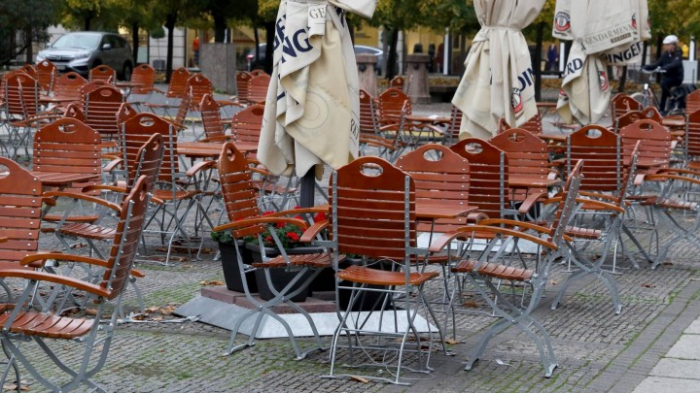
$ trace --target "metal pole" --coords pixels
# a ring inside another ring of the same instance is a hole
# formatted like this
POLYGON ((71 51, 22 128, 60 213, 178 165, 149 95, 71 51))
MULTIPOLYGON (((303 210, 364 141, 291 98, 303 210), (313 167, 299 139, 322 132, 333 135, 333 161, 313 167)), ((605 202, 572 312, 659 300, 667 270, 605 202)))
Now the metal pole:
POLYGON ((312 167, 309 171, 300 178, 300 198, 299 203, 302 208, 311 207, 315 206, 315 186, 316 182, 315 175, 315 168, 312 167))
POLYGON ((691 36, 690 40, 689 51, 689 60, 691 61, 695 61, 696 55, 696 41, 694 36, 691 36))
POLYGON ((450 60, 449 51, 451 51, 450 29, 446 27, 443 45, 443 75, 449 75, 449 58, 450 60))

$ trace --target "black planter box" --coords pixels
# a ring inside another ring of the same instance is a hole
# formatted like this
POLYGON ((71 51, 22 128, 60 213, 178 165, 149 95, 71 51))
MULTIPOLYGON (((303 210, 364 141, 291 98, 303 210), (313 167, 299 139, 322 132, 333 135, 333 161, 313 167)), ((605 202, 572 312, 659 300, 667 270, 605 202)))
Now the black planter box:
MULTIPOLYGON (((241 279, 238 261, 238 257, 234 244, 219 243, 219 249, 221 253, 221 259, 226 286, 229 290, 243 293, 244 289, 241 279)), ((252 261, 251 251, 246 248, 244 243, 239 242, 239 250, 244 264, 250 264, 252 261)), ((258 288, 254 273, 249 273, 245 275, 248 288, 251 293, 258 293, 258 288)))
MULTIPOLYGON (((299 273, 295 271, 291 272, 283 268, 270 268, 268 269, 257 269, 255 273, 257 284, 259 297, 264 300, 272 300, 274 296, 267 283, 265 276, 265 270, 269 270, 272 283, 275 289, 281 290, 299 273)), ((319 253, 323 251, 320 247, 298 247, 285 250, 288 255, 319 253)), ((258 245, 252 244, 246 244, 246 248, 251 252, 252 259, 255 263, 262 261, 262 256, 258 245)), ((309 294, 309 290, 300 292, 290 300, 296 302, 304 302, 309 294)), ((300 278, 290 292, 294 291, 307 280, 309 276, 313 274, 313 271, 308 271, 306 276, 300 278)), ((278 249, 266 247, 265 252, 266 257, 271 258, 279 255, 278 249)))

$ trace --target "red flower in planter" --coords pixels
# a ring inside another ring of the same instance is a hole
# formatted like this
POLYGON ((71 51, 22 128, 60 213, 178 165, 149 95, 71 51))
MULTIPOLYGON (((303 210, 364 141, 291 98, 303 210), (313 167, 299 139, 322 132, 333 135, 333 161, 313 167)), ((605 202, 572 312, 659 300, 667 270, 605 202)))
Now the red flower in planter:
POLYGON ((300 237, 300 235, 294 232, 288 232, 287 234, 286 232, 286 237, 287 237, 293 241, 295 242, 299 241, 300 237))
POLYGON ((318 212, 314 217, 314 222, 319 222, 327 220, 327 217, 325 213, 323 212, 318 212))

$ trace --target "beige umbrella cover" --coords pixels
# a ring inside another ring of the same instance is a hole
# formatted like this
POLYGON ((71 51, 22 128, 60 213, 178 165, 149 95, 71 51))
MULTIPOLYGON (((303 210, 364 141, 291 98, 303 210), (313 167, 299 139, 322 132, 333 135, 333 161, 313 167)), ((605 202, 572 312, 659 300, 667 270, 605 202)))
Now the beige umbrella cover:
POLYGON ((573 40, 573 36, 571 28, 571 0, 557 0, 555 6, 555 11, 552 35, 555 38, 563 40, 573 40))
POLYGON ((619 46, 604 52, 604 57, 606 64, 616 66, 621 66, 640 63, 642 58, 643 42, 651 37, 648 10, 647 0, 637 0, 632 5, 632 13, 631 26, 634 30, 634 39, 631 43, 619 46))
POLYGON ((633 25, 633 21, 639 9, 639 0, 617 0, 613 1, 599 0, 577 0, 571 2, 571 30, 574 38, 581 40, 583 52, 587 55, 606 51, 626 44, 630 44, 637 38, 638 30, 633 25))
POLYGON ((257 157, 272 173, 290 175, 295 168, 298 175, 303 175, 316 165, 318 177, 322 174, 323 162, 337 169, 357 157, 359 145, 359 83, 353 47, 343 12, 333 4, 337 4, 344 9, 356 10, 363 15, 372 15, 375 4, 374 0, 355 1, 349 6, 349 0, 332 0, 333 5, 327 0, 283 0, 280 5, 276 26, 274 66, 268 91, 257 157))
POLYGON ((472 136, 483 139, 491 138, 500 118, 505 118, 509 124, 522 125, 537 113, 536 103, 534 97, 534 78, 528 46, 520 30, 533 22, 541 10, 545 0, 474 0, 474 6, 481 28, 473 40, 472 47, 465 63, 466 69, 452 102, 464 113, 460 139, 472 136))
POLYGON ((576 40, 573 45, 566 65, 564 79, 560 93, 557 109, 559 114, 565 122, 572 123, 574 117, 583 124, 597 123, 608 109, 611 91, 607 74, 606 67, 600 57, 596 55, 587 56, 584 52, 580 41, 576 40))

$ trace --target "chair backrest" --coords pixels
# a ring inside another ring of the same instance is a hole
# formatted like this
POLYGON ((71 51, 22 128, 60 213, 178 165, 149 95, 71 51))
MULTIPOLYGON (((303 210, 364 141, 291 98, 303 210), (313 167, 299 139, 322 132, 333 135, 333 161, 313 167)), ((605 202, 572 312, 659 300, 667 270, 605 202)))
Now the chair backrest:
POLYGON ((89 80, 91 81, 98 80, 102 80, 108 83, 116 83, 116 71, 110 67, 106 65, 99 65, 90 70, 89 75, 89 80))
POLYGON ((204 96, 208 94, 211 95, 213 94, 213 87, 210 80, 200 73, 190 76, 187 82, 187 91, 191 98, 191 105, 195 106, 200 104, 204 96))
POLYGON ((258 69, 250 72, 251 76, 255 77, 258 76, 262 75, 266 75, 270 76, 264 70, 258 69))
POLYGON ((530 132, 534 134, 542 134, 543 130, 542 119, 540 113, 538 112, 524 124, 518 128, 520 128, 530 132))
POLYGON ((462 111, 458 108, 452 104, 451 109, 450 118, 450 122, 445 131, 444 136, 444 144, 449 146, 455 143, 459 140, 459 135, 461 128, 462 123, 463 115, 462 111))
POLYGON ((117 120, 117 114, 124 100, 123 94, 116 88, 112 86, 101 86, 86 94, 84 110, 86 119, 86 124, 99 132, 103 140, 113 140, 119 138, 119 128, 117 120))
POLYGON ((86 120, 85 115, 79 104, 75 103, 70 103, 66 108, 64 111, 63 116, 67 118, 73 118, 85 123, 86 120))
POLYGON ((6 115, 15 120, 19 119, 23 120, 35 115, 39 112, 39 86, 37 80, 23 72, 17 72, 4 76, 4 91, 3 93, 6 115))
MULTIPOLYGON (((261 216, 258 206, 258 194, 255 189, 252 179, 252 173, 245 157, 235 146, 233 142, 228 142, 223 145, 217 165, 223 198, 227 216, 230 222, 261 216)), ((234 237, 239 238, 246 236, 256 235, 265 230, 265 226, 258 224, 253 226, 243 228, 233 233, 234 237)))
MULTIPOLYGON (((551 175, 549 160, 549 155, 546 142, 526 130, 517 128, 505 131, 492 138, 489 142, 506 153, 508 160, 508 164, 507 169, 510 176, 520 176, 528 179, 539 180, 545 180, 551 175)), ((526 199, 529 194, 536 193, 546 192, 546 188, 539 188, 534 187, 526 189, 520 188, 511 191, 510 193, 513 199, 518 201, 526 199)))
POLYGON ((641 104, 628 95, 622 94, 618 94, 611 102, 611 111, 612 119, 616 119, 630 111, 639 111, 644 108, 642 108, 641 104))
POLYGON ((166 93, 166 97, 171 98, 181 98, 185 97, 189 95, 188 86, 188 80, 190 76, 190 72, 186 69, 184 67, 180 67, 172 72, 168 89, 166 93))
POLYGON ((0 244, 0 261, 8 261, 17 262, 29 254, 33 253, 37 250, 42 209, 42 183, 28 171, 12 160, 4 157, 0 157, 0 167, 5 167, 0 170, 0 217, 0 233, 8 239, 0 244))
POLYGON ((56 67, 53 63, 47 60, 43 60, 37 64, 36 69, 37 69, 36 78, 39 84, 44 92, 48 93, 52 91, 57 72, 56 67))
POLYGON ((661 124, 663 121, 663 117, 660 112, 656 108, 652 107, 647 107, 649 108, 645 108, 640 111, 642 116, 642 118, 655 121, 656 122, 661 124))
POLYGON ((179 157, 177 153, 177 136, 172 124, 156 115, 148 113, 140 113, 125 121, 122 125, 122 151, 125 162, 134 161, 139 149, 155 134, 161 134, 164 151, 158 178, 159 181, 171 184, 174 183, 175 173, 179 173, 179 157))
POLYGON ((78 103, 81 99, 81 88, 88 82, 81 76, 74 72, 69 72, 60 76, 55 80, 53 92, 55 96, 66 97, 74 99, 78 103))
POLYGON ((651 168, 668 167, 672 148, 672 137, 670 132, 663 126, 655 121, 646 119, 642 119, 635 123, 625 127, 620 130, 620 136, 622 140, 623 152, 623 156, 626 163, 630 161, 632 152, 638 141, 642 141, 639 147, 639 156, 638 165, 651 168))
POLYGON ((224 137, 225 130, 221 120, 220 106, 219 105, 211 94, 205 94, 202 98, 199 104, 199 108, 202 120, 202 125, 207 139, 208 138, 224 137))
POLYGON ((270 81, 270 76, 266 74, 261 75, 252 77, 248 84, 248 102, 252 104, 257 104, 262 103, 266 100, 267 92, 269 87, 270 81))
POLYGON ((622 115, 614 120, 614 130, 617 134, 620 129, 634 123, 639 120, 643 118, 641 111, 636 110, 632 110, 622 115))
POLYGON ((141 84, 140 86, 134 86, 131 91, 132 94, 146 94, 150 92, 154 86, 156 73, 154 68, 147 64, 140 64, 134 68, 131 79, 131 82, 141 84))
MULTIPOLYGON (((465 159, 445 146, 437 144, 426 144, 409 153, 402 156, 397 159, 395 166, 410 175, 414 180, 417 200, 423 199, 447 201, 464 206, 470 205, 469 196, 470 179, 469 170, 469 162, 465 159)), ((418 230, 422 231, 449 232, 467 224, 466 217, 459 217, 454 219, 439 219, 432 223, 419 223, 418 230)))
POLYGON ((480 212, 487 214, 489 218, 501 218, 504 213, 510 198, 507 189, 509 174, 506 169, 508 165, 508 158, 503 151, 486 141, 474 138, 467 138, 450 147, 450 149, 466 159, 470 165, 470 182, 469 195, 470 205, 478 206, 480 212))
POLYGON ((235 142, 243 142, 258 143, 262 126, 264 110, 264 106, 260 105, 253 105, 238 112, 233 116, 231 133, 235 142))
POLYGON ((337 241, 339 253, 363 255, 375 259, 389 258, 395 261, 405 261, 408 256, 407 247, 416 247, 416 219, 415 210, 416 196, 414 180, 407 174, 381 158, 368 156, 357 159, 342 167, 332 174, 330 194, 333 206, 333 214, 331 214, 333 239, 337 241))
MULTIPOLYGON (((559 203, 555 218, 552 225, 552 234, 550 238, 551 242, 558 246, 562 245, 562 240, 569 222, 573 215, 573 207, 575 206, 577 197, 582 179, 585 175, 583 173, 584 161, 580 160, 572 167, 563 190, 561 200, 559 203)), ((551 265, 552 259, 549 259, 549 263, 545 264, 545 278, 551 265)))
POLYGON ((183 126, 190 108, 191 98, 188 94, 180 99, 178 106, 178 110, 174 119, 175 123, 183 126))
POLYGON ((700 159, 700 109, 695 111, 688 114, 687 119, 687 128, 685 144, 689 158, 689 159, 694 161, 700 159))
POLYGON ((157 180, 163 156, 164 150, 163 138, 161 134, 153 134, 138 150, 134 159, 126 162, 126 167, 128 179, 127 184, 127 192, 129 192, 137 180, 142 176, 146 176, 148 183, 148 192, 150 192, 157 180))
POLYGON ((111 300, 117 298, 122 292, 128 281, 134 258, 137 252, 145 220, 148 203, 148 191, 150 187, 146 177, 142 176, 137 181, 129 194, 121 204, 121 210, 115 233, 114 242, 110 252, 106 267, 99 285, 111 291, 107 297, 111 300))
POLYGON ((237 95, 239 102, 244 103, 248 103, 248 85, 253 76, 250 73, 243 71, 236 73, 237 95))
POLYGON ((400 90, 395 88, 390 88, 381 94, 378 99, 379 109, 379 123, 381 126, 389 124, 395 124, 400 122, 403 115, 408 115, 412 114, 412 109, 411 102, 408 96, 400 90))
POLYGON ((85 94, 89 93, 100 87, 107 86, 111 86, 110 83, 109 83, 105 80, 98 79, 98 80, 89 81, 81 87, 81 95, 84 99, 85 94))
POLYGON ((121 131, 121 124, 132 117, 138 114, 138 113, 129 102, 125 102, 121 104, 121 105, 116 115, 116 119, 121 131))
POLYGON ((378 133, 377 118, 375 99, 365 90, 360 88, 359 99, 360 105, 359 122, 360 133, 374 134, 378 133))
POLYGON ((36 78, 37 69, 31 64, 24 64, 21 68, 22 71, 31 76, 34 78, 36 78))
POLYGON ((396 88, 402 91, 405 91, 405 87, 406 83, 405 78, 402 76, 396 76, 390 80, 389 84, 389 88, 396 88))
POLYGON ((37 172, 94 174, 94 179, 86 182, 74 183, 72 187, 77 188, 96 184, 100 181, 102 160, 100 145, 101 141, 100 134, 79 120, 72 118, 61 118, 39 129, 34 136, 33 155, 33 170, 37 172))
POLYGON ((686 113, 688 114, 693 113, 699 110, 700 110, 700 90, 696 90, 686 96, 686 113))
POLYGON ((577 162, 582 160, 586 162, 583 172, 583 177, 580 188, 585 191, 608 192, 615 192, 619 190, 622 184, 623 167, 622 158, 622 144, 618 135, 611 131, 599 125, 588 125, 567 136, 566 159, 566 174, 572 173, 577 162))

